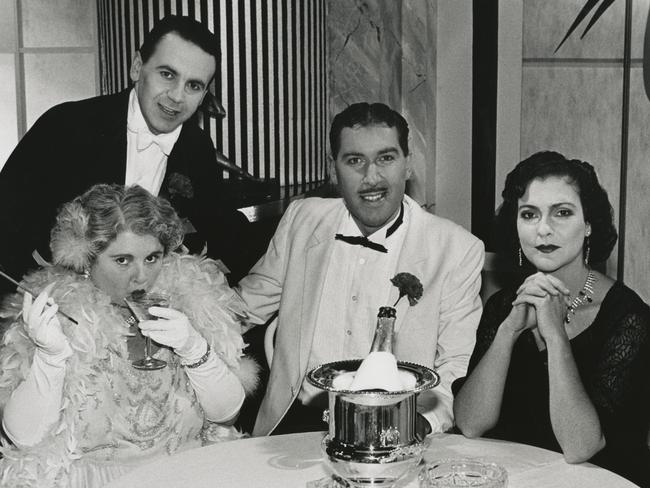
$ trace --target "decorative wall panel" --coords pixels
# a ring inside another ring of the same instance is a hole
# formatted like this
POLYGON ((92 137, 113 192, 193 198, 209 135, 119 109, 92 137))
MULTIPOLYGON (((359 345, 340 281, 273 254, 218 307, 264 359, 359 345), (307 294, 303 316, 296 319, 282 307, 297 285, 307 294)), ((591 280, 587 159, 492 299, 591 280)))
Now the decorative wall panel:
POLYGON ((626 238, 625 260, 624 265, 626 283, 638 292, 646 301, 650 301, 650 200, 647 195, 650 188, 650 137, 647 132, 650 125, 650 103, 644 91, 642 73, 641 68, 633 68, 631 72, 630 99, 638 101, 630 105, 629 142, 627 177, 627 200, 625 224, 626 238))
POLYGON ((22 29, 23 37, 22 42, 24 47, 28 48, 43 47, 51 48, 56 47, 84 46, 89 47, 94 47, 96 42, 95 30, 96 26, 95 17, 95 7, 87 0, 57 0, 55 8, 52 7, 54 2, 39 0, 20 0, 23 23, 22 29))
POLYGON ((15 75, 15 62, 13 54, 0 54, 0 160, 0 170, 18 141, 17 126, 16 90, 15 75))
POLYGON ((13 52, 16 47, 15 9, 14 0, 0 0, 0 12, 3 12, 0 16, 0 52, 13 52))
MULTIPOLYGON (((525 65, 523 71, 521 147, 521 159, 541 150, 556 150, 568 157, 588 161, 595 167, 602 185, 607 191, 617 218, 619 205, 621 134, 621 114, 622 66, 553 66, 525 65)), ((608 263, 609 271, 616 274, 617 256, 614 249, 608 263)))
MULTIPOLYGON (((594 165, 604 186, 608 192, 614 211, 616 224, 620 230, 619 213, 621 206, 620 183, 624 111, 623 105, 624 71, 625 1, 615 1, 581 39, 593 12, 587 16, 561 46, 557 49, 586 2, 582 0, 551 0, 544 2, 523 0, 523 43, 521 111, 521 157, 524 158, 536 151, 546 149, 556 150, 570 157, 588 161, 594 165)), ((618 247, 607 262, 607 273, 615 277, 620 271, 618 264, 618 247)))
POLYGON ((524 158, 539 150, 556 150, 569 157, 590 161, 595 167, 617 211, 619 176, 621 109, 621 90, 622 66, 601 67, 579 66, 537 66, 524 66, 523 75, 522 112, 521 156, 524 158))
POLYGON ((0 170, 18 141, 42 113, 59 103, 98 95, 97 70, 97 15, 95 1, 79 0, 61 0, 56 2, 44 0, 0 0, 0 94, 0 170))
POLYGON ((88 98, 96 95, 96 85, 94 76, 95 66, 95 55, 91 53, 26 53, 24 57, 26 112, 26 121, 28 126, 32 125, 40 115, 53 106, 66 101, 88 98))
POLYGON ((581 40, 580 36, 588 24, 589 17, 582 22, 577 29, 566 41, 558 51, 554 52, 564 37, 586 0, 524 0, 523 21, 523 45, 525 58, 552 58, 556 60, 566 58, 578 58, 585 59, 622 58, 623 52, 624 17, 625 0, 616 0, 606 12, 581 40))

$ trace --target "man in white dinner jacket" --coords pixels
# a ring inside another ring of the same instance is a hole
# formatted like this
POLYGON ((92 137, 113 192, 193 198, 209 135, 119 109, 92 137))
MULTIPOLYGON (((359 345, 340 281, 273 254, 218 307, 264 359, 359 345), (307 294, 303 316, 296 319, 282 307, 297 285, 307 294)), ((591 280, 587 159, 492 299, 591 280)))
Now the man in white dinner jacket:
POLYGON ((418 303, 412 307, 405 298, 398 302, 394 352, 398 360, 414 362, 434 368, 442 376, 440 385, 418 397, 418 411, 424 415, 434 432, 446 430, 453 426, 451 382, 465 374, 481 312, 480 290, 484 248, 481 241, 456 224, 428 213, 403 192, 412 170, 408 150, 408 124, 402 116, 383 104, 356 103, 335 116, 330 133, 332 176, 343 198, 309 198, 292 203, 285 213, 265 254, 237 287, 255 322, 264 323, 278 310, 278 323, 269 382, 253 430, 254 436, 326 429, 320 415, 327 404, 327 396, 306 381, 307 372, 318 365, 337 360, 365 357, 369 352, 380 306, 393 305, 400 294, 390 280, 398 272, 409 272, 421 281, 424 291, 418 303))

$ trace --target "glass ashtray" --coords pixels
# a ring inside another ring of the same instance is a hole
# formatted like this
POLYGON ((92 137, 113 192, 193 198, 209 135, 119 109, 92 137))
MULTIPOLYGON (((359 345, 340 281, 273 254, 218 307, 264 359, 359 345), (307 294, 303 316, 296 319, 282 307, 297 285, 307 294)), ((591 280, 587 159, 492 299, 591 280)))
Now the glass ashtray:
POLYGON ((419 474, 420 488, 447 488, 458 487, 503 488, 507 487, 507 471, 502 467, 496 464, 476 459, 444 459, 427 463, 419 474))

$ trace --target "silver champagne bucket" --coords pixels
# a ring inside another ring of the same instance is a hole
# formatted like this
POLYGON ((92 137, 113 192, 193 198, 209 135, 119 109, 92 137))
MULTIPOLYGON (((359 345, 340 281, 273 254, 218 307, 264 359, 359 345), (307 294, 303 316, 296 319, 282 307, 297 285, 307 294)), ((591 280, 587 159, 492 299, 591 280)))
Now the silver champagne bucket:
POLYGON ((439 382, 439 375, 428 367, 406 362, 398 362, 399 372, 413 375, 415 381, 413 389, 393 392, 374 390, 353 391, 335 388, 335 379, 341 375, 356 371, 363 360, 358 359, 328 363, 311 370, 307 376, 308 381, 316 387, 328 392, 329 407, 324 416, 329 428, 322 445, 324 457, 335 473, 355 486, 390 486, 407 473, 419 463, 426 448, 426 441, 416 428, 416 394, 436 386, 439 382))

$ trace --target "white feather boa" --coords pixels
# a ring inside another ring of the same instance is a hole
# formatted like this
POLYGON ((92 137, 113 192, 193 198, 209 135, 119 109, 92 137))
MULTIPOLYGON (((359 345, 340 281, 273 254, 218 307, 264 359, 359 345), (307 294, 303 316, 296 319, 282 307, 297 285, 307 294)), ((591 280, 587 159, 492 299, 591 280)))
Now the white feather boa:
MULTIPOLYGON (((4 469, 3 481, 11 477, 15 486, 32 486, 31 480, 37 479, 40 486, 55 486, 58 473, 77 457, 76 442, 70 425, 74 422, 75 408, 87 394, 85 389, 98 359, 106 358, 110 352, 127 358, 126 336, 128 327, 106 294, 95 287, 90 280, 61 267, 51 266, 28 275, 24 280, 25 286, 36 291, 43 289, 48 283, 57 282, 52 294, 59 307, 79 321, 78 326, 61 317, 62 327, 72 346, 73 354, 69 359, 64 386, 61 421, 55 430, 36 446, 27 450, 18 450, 5 443, 0 450, 5 458, 2 463, 4 469), (24 482, 20 471, 28 467, 38 472, 24 473, 24 482)), ((209 259, 173 254, 165 258, 155 289, 170 294, 170 306, 185 313, 194 327, 206 338, 212 348, 240 379, 246 391, 251 393, 258 383, 258 366, 241 354, 245 346, 241 334, 241 326, 236 317, 245 317, 245 312, 235 293, 230 289, 217 263, 209 259)), ((11 393, 28 374, 34 352, 34 344, 25 334, 21 317, 22 295, 17 293, 7 298, 0 313, 4 332, 0 354, 0 405, 4 405, 11 393)))

